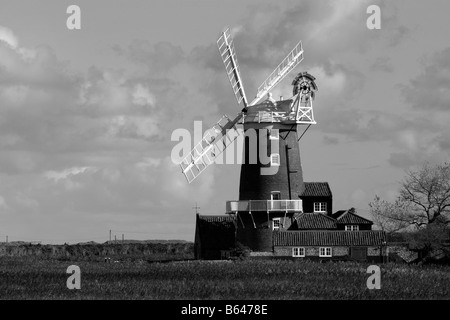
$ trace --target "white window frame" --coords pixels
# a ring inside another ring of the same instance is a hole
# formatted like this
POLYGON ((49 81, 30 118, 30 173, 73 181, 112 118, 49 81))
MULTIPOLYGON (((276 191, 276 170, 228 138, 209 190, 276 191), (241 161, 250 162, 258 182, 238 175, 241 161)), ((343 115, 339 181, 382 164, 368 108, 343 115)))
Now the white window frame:
POLYGON ((270 160, 271 166, 280 166, 280 154, 276 153, 274 153, 270 155, 270 160), (278 160, 278 162, 276 162, 275 163, 274 158, 277 158, 278 160))
POLYGON ((281 218, 273 218, 272 221, 272 230, 277 230, 281 229, 281 218), (278 225, 276 228, 275 225, 275 221, 278 221, 278 225))
POLYGON ((327 212, 327 203, 325 202, 314 202, 314 212, 327 212), (319 209, 320 210, 316 210, 316 206, 318 203, 319 209))
POLYGON ((269 139, 272 140, 279 140, 279 129, 270 129, 269 132, 269 139))
POLYGON ((292 250, 292 257, 305 257, 305 251, 306 251, 304 247, 293 247, 292 250))
POLYGON ((319 257, 332 257, 332 248, 330 247, 319 247, 319 257))
POLYGON ((345 231, 359 231, 359 225, 345 225, 345 231))

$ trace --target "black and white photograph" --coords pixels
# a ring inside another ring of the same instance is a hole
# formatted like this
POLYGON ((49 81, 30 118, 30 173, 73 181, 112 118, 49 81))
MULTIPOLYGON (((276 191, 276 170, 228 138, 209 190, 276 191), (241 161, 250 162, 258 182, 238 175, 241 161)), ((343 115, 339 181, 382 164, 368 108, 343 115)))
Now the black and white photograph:
MULTIPOLYGON (((92 0, 0 0, 0 300, 145 300, 154 308, 163 304, 162 314, 175 319, 234 318, 274 319, 294 308, 301 309, 310 301, 343 301, 450 300, 450 2, 442 0, 280 0, 92 0)), ((325 304, 312 304, 314 308, 327 308, 325 304)))

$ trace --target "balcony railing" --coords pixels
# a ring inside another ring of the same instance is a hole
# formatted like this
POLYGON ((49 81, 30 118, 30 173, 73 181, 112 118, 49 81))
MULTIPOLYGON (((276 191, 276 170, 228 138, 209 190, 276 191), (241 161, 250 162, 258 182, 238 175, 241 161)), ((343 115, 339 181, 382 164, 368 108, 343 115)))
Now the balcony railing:
POLYGON ((317 123, 314 120, 311 112, 312 108, 300 108, 300 114, 297 115, 294 111, 289 113, 280 111, 258 111, 257 113, 245 115, 239 122, 240 124, 245 123, 251 122, 260 123, 272 123, 295 122, 305 124, 309 123, 313 124, 317 123))
POLYGON ((241 211, 254 212, 262 211, 266 212, 270 212, 277 211, 283 212, 302 211, 302 200, 246 200, 242 201, 226 201, 226 213, 233 213, 241 211))

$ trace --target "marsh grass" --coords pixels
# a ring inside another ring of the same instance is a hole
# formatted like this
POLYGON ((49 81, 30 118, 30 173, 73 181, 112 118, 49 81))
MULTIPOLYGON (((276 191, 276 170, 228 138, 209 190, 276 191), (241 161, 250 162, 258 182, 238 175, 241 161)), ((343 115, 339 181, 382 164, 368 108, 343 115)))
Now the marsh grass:
POLYGON ((98 261, 61 261, 53 259, 40 259, 33 257, 20 258, 16 257, 0 257, 0 299, 165 299, 260 299, 269 300, 286 299, 290 300, 309 299, 450 299, 450 266, 426 266, 395 264, 381 264, 381 290, 368 290, 366 284, 369 275, 366 271, 369 265, 351 262, 340 262, 320 263, 308 261, 268 260, 221 261, 187 261, 163 263, 149 263, 143 260, 126 261, 119 263, 106 263, 98 261), (81 290, 69 290, 66 286, 67 277, 66 270, 70 264, 77 264, 81 270, 81 290))

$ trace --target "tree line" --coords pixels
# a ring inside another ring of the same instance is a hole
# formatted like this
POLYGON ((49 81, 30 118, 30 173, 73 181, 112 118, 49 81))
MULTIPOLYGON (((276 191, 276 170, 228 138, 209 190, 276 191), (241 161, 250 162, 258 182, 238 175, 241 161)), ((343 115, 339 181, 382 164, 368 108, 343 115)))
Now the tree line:
POLYGON ((369 205, 373 220, 376 225, 390 236, 399 235, 413 247, 421 250, 424 260, 432 258, 433 254, 438 251, 446 256, 450 257, 449 241, 450 237, 450 163, 432 164, 426 162, 416 170, 407 170, 405 176, 401 182, 397 199, 393 201, 386 201, 377 195, 369 205))

